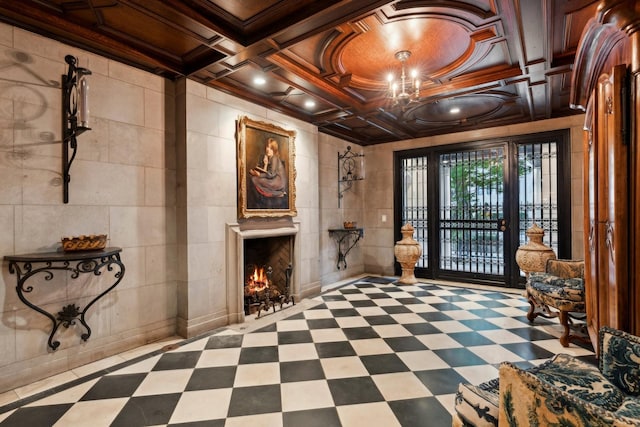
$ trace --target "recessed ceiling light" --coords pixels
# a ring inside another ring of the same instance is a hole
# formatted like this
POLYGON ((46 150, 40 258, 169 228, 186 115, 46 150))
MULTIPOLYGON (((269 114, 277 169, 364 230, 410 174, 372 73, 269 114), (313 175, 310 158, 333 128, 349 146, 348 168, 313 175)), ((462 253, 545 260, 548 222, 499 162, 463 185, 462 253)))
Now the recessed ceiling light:
POLYGON ((452 114, 456 114, 460 112, 460 108, 456 107, 454 107, 450 109, 450 113, 452 114))
POLYGON ((264 85, 266 82, 265 78, 260 76, 259 77, 255 77, 253 81, 255 85, 264 85))
POLYGON ((306 108, 312 108, 316 106, 316 105, 315 101, 311 100, 306 100, 304 105, 305 105, 306 108))

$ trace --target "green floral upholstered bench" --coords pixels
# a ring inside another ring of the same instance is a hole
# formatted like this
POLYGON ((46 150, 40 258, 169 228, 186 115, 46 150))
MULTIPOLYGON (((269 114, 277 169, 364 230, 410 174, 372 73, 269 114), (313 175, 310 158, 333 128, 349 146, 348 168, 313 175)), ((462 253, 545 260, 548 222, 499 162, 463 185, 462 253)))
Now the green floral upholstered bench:
POLYGON ((460 384, 455 401, 454 427, 467 426, 537 426, 587 427, 604 426, 640 426, 640 338, 621 331, 605 327, 600 330, 598 343, 601 355, 597 366, 565 354, 559 354, 539 366, 528 369, 522 369, 509 362, 504 362, 500 365, 499 378, 479 385, 460 384))

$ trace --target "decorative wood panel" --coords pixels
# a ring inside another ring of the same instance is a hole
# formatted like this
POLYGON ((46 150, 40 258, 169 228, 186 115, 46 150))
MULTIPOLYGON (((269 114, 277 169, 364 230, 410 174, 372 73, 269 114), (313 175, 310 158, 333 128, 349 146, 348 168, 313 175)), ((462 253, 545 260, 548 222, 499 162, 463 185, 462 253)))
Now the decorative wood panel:
POLYGON ((588 234, 585 239, 587 323, 592 342, 596 342, 599 328, 606 325, 640 335, 640 298, 639 266, 640 261, 639 220, 640 209, 639 166, 639 137, 640 85, 630 85, 630 80, 637 80, 640 52, 639 24, 640 18, 635 1, 608 0, 602 1, 593 19, 588 22, 579 44, 572 83, 571 104, 587 110, 585 146, 585 228, 588 234))
POLYGON ((363 0, 231 1, 219 0, 0 0, 0 20, 172 79, 182 76, 316 125, 320 131, 362 145, 366 145, 578 114, 569 105, 571 70, 583 26, 596 11, 596 0, 483 0, 467 1, 363 0), (399 73, 400 65, 393 54, 406 48, 412 51, 407 66, 421 70, 421 101, 401 109, 389 101, 386 78, 390 70, 399 73), (266 78, 262 87, 253 82, 257 75, 266 78), (316 103, 312 108, 306 104, 310 99, 316 103), (460 113, 450 113, 455 106, 460 113))

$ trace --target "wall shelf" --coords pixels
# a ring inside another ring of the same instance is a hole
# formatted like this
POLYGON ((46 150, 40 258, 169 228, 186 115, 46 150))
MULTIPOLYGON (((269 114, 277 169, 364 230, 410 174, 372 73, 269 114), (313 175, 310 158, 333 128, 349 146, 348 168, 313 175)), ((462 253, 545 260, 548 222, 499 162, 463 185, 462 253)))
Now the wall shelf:
POLYGON ((52 339, 61 325, 68 327, 74 324, 77 318, 87 331, 81 335, 82 340, 87 341, 91 334, 91 330, 85 319, 85 315, 90 307, 119 284, 125 274, 125 267, 120 258, 121 248, 112 247, 99 250, 63 252, 35 253, 19 255, 4 256, 5 260, 9 262, 9 272, 16 275, 17 281, 16 289, 18 297, 25 305, 47 317, 52 323, 51 330, 48 340, 48 346, 55 351, 61 343, 52 339), (75 303, 66 305, 56 314, 48 312, 28 299, 27 295, 35 289, 32 284, 27 286, 26 282, 30 279, 39 275, 42 281, 52 281, 55 271, 71 272, 70 277, 76 280, 81 274, 92 273, 96 276, 102 276, 106 271, 110 272, 117 268, 113 276, 115 280, 112 284, 94 298, 83 308, 79 307, 75 303))
POLYGON ((345 270, 347 267, 346 257, 353 247, 355 247, 359 240, 364 237, 364 228, 334 228, 328 230, 330 235, 336 242, 338 246, 338 257, 336 266, 339 271, 342 266, 345 270))

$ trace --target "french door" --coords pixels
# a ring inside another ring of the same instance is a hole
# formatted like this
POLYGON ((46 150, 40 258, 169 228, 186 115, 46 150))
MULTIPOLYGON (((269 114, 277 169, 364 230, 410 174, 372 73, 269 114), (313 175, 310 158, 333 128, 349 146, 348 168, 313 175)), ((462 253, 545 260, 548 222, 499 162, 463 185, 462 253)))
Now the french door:
POLYGON ((545 243, 553 248, 560 257, 569 257, 571 252, 569 143, 567 131, 562 131, 495 141, 488 141, 397 152, 395 156, 395 218, 396 238, 400 236, 399 228, 408 221, 415 229, 414 238, 422 245, 423 253, 416 266, 417 277, 465 281, 514 287, 522 287, 523 277, 515 262, 515 252, 520 245, 526 243, 526 230, 535 222, 545 230, 545 243))

